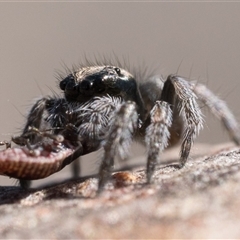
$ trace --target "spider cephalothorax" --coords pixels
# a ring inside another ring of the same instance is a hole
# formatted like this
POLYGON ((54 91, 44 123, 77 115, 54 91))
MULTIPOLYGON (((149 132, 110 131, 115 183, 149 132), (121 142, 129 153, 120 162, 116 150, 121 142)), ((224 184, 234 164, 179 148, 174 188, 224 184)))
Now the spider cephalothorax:
POLYGON ((130 144, 134 138, 147 146, 147 182, 151 182, 152 175, 161 153, 167 146, 171 146, 182 140, 179 167, 183 167, 187 160, 194 140, 198 132, 202 128, 203 118, 196 99, 205 103, 210 109, 223 123, 235 143, 240 145, 240 130, 237 122, 225 103, 219 99, 208 89, 204 85, 193 83, 177 75, 169 75, 166 80, 158 76, 142 77, 145 79, 136 79, 135 75, 120 67, 105 64, 99 65, 83 66, 73 71, 65 77, 60 79, 59 86, 63 92, 63 96, 42 98, 34 104, 28 116, 26 125, 21 135, 12 139, 19 145, 23 145, 22 150, 24 157, 24 164, 19 164, 21 171, 14 168, 11 159, 7 156, 16 154, 10 148, 9 153, 0 155, 0 173, 20 179, 22 186, 28 180, 45 177, 60 170, 65 166, 79 157, 103 147, 104 152, 99 172, 99 189, 101 189, 110 177, 114 162, 114 158, 117 152, 122 159, 127 157, 130 144), (40 162, 44 160, 53 159, 51 168, 46 164, 44 165, 40 162), (45 171, 48 166, 51 171, 45 171), (33 162, 35 167, 31 169, 33 162), (41 169, 46 173, 42 174, 41 169))

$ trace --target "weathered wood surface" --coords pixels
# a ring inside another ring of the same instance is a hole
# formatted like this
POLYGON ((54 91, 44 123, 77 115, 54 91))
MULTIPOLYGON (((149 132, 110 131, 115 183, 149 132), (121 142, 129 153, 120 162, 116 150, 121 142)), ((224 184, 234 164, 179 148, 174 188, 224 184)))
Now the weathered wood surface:
MULTIPOLYGON (((173 165, 163 165, 159 166, 154 177, 154 184, 145 186, 145 172, 143 167, 134 169, 128 172, 114 174, 112 183, 108 184, 102 194, 96 197, 97 179, 93 177, 69 181, 55 185, 42 187, 25 191, 17 187, 0 187, 0 237, 9 239, 18 238, 24 239, 43 238, 47 239, 52 238, 58 239, 75 238, 174 238, 240 238, 240 149, 236 147, 215 148, 211 146, 200 146, 197 156, 191 158, 183 169, 177 170, 173 165)), ((176 150, 169 154, 169 159, 174 160, 178 154, 176 150)))

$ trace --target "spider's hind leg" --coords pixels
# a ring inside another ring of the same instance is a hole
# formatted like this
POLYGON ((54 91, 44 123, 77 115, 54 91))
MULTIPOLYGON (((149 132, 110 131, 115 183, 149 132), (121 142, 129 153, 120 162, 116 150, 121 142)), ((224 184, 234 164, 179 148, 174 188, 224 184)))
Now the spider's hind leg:
POLYGON ((171 106, 174 112, 176 107, 179 114, 179 118, 181 114, 183 116, 185 128, 183 133, 180 156, 180 163, 179 167, 183 167, 187 160, 193 143, 196 136, 201 128, 202 128, 203 120, 201 111, 196 101, 197 97, 192 90, 190 85, 188 81, 181 77, 174 75, 169 75, 164 85, 160 99, 162 101, 168 102, 171 106))
POLYGON ((225 102, 220 99, 204 85, 202 84, 196 83, 198 84, 191 84, 192 89, 196 94, 199 99, 204 103, 217 118, 220 119, 227 130, 229 134, 231 139, 238 145, 240 145, 240 128, 238 123, 234 116, 228 107, 225 102))

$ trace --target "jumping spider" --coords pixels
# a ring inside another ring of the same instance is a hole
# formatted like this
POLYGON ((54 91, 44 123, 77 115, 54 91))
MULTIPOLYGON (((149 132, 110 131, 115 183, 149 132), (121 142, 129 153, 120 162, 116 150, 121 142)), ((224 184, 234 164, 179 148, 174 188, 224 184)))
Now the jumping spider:
POLYGON ((19 173, 20 170, 15 167, 15 172, 8 166, 0 173, 18 178, 23 187, 27 180, 46 177, 51 174, 60 170, 65 166, 81 156, 97 150, 102 147, 104 151, 99 172, 99 189, 102 189, 107 180, 111 177, 114 163, 114 159, 117 153, 123 159, 127 158, 130 143, 134 139, 146 145, 147 149, 147 183, 151 182, 152 176, 160 154, 166 147, 175 145, 181 140, 181 147, 179 167, 183 167, 187 160, 195 138, 203 124, 203 116, 196 100, 203 102, 211 111, 214 115, 220 119, 227 130, 231 138, 236 144, 240 146, 240 130, 238 124, 233 115, 224 102, 217 97, 202 84, 191 82, 180 76, 172 74, 165 79, 159 76, 141 76, 137 74, 132 74, 122 67, 104 64, 90 64, 73 71, 64 78, 59 79, 59 87, 63 92, 63 96, 46 97, 39 100, 34 104, 28 116, 26 124, 21 135, 12 139, 16 144, 24 146, 26 162, 24 166, 19 165, 23 173, 19 173), (47 156, 46 160, 53 158, 51 168, 47 165, 41 164, 41 156, 47 156), (62 160, 57 162, 55 155, 62 160))

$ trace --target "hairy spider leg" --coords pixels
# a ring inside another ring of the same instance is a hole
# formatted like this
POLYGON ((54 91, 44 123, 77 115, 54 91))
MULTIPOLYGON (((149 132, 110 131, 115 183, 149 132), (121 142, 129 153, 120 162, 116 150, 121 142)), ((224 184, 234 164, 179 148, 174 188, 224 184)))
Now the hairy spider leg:
POLYGON ((152 176, 159 157, 159 153, 161 152, 167 147, 170 135, 169 128, 171 127, 172 121, 172 111, 169 103, 162 101, 156 101, 155 105, 154 106, 150 112, 150 123, 146 130, 145 140, 147 148, 148 155, 147 162, 147 183, 150 183, 151 181, 152 176))
POLYGON ((197 83, 198 84, 191 84, 192 88, 192 89, 196 94, 197 96, 210 110, 219 120, 221 120, 224 126, 228 132, 231 139, 238 145, 240 145, 240 129, 239 125, 237 121, 225 102, 217 97, 213 92, 208 89, 205 85, 197 83))
POLYGON ((6 149, 9 148, 11 148, 11 142, 7 141, 0 141, 0 146, 3 145, 5 145, 6 149))
MULTIPOLYGON (((40 128, 42 121, 42 117, 44 113, 45 110, 46 112, 46 105, 49 100, 50 99, 45 98, 41 98, 33 105, 28 115, 26 124, 23 130, 22 134, 18 139, 21 140, 21 139, 24 140, 24 134, 27 134, 29 131, 29 127, 31 128, 33 127, 40 130, 40 128)), ((32 132, 32 134, 28 134, 28 138, 27 138, 30 142, 32 144, 38 142, 40 136, 32 132)), ((13 138, 14 142, 15 142, 20 145, 21 145, 21 141, 17 142, 16 141, 18 140, 13 138)), ((23 144, 24 145, 25 145, 24 141, 23 144)))
POLYGON ((98 190, 101 191, 106 183, 109 179, 114 165, 114 158, 117 152, 119 153, 120 157, 124 159, 126 157, 128 148, 131 142, 133 133, 137 129, 138 125, 138 115, 136 105, 134 102, 128 101, 123 103, 114 115, 110 129, 103 146, 104 152, 99 172, 99 177, 98 190))
MULTIPOLYGON (((71 139, 66 139, 66 145, 69 141, 73 140, 77 146, 75 146, 75 150, 72 154, 62 161, 58 167, 58 171, 73 161, 84 152, 81 144, 78 140, 76 136, 76 129, 73 124, 70 123, 66 125, 66 122, 69 122, 69 118, 71 117, 71 112, 70 105, 66 104, 66 100, 59 98, 42 98, 35 103, 31 109, 29 114, 27 118, 27 122, 24 128, 23 133, 19 136, 11 138, 16 144, 21 145, 25 145, 31 150, 32 146, 36 143, 40 143, 43 138, 55 139, 58 143, 58 136, 62 136, 62 137, 65 142, 65 136, 70 137, 71 135, 71 139), (50 133, 47 132, 51 129, 50 133), (60 129, 64 127, 64 130, 60 129)), ((23 188, 29 188, 31 184, 31 180, 19 179, 20 186, 23 188)), ((50 151, 50 149, 47 150, 50 151)))
MULTIPOLYGON (((38 129, 39 129, 42 119, 41 115, 42 116, 46 108, 46 103, 47 99, 45 98, 41 98, 43 99, 39 99, 32 107, 28 116, 27 121, 27 122, 20 137, 16 137, 11 139, 17 144, 20 145, 25 145, 26 143, 24 136, 28 131, 29 127, 34 127, 38 129)), ((29 180, 19 179, 19 184, 22 188, 26 189, 30 187, 31 185, 31 181, 29 180)), ((39 136, 35 134, 30 134, 32 135, 29 135, 27 140, 31 143, 35 143, 38 141, 39 137, 39 136)))
POLYGON ((173 112, 176 107, 180 115, 182 115, 185 120, 185 128, 183 134, 181 146, 180 159, 180 163, 179 167, 183 167, 187 160, 193 143, 196 136, 201 128, 203 124, 203 120, 201 111, 196 101, 197 97, 191 89, 189 82, 183 78, 179 76, 173 75, 169 75, 164 85, 160 99, 162 101, 168 102, 173 110, 173 112))

